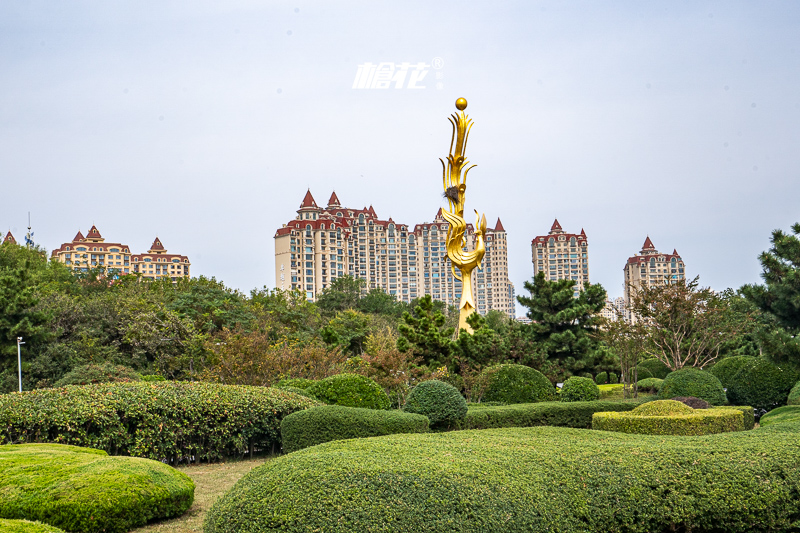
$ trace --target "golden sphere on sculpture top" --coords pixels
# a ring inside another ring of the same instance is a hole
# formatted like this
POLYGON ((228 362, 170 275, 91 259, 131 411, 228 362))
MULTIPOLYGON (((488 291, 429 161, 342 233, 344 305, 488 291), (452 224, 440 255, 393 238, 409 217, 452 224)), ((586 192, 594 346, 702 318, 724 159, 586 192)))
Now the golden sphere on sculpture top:
POLYGON ((467 106, 467 100, 464 98, 458 98, 455 104, 457 109, 463 111, 467 106))

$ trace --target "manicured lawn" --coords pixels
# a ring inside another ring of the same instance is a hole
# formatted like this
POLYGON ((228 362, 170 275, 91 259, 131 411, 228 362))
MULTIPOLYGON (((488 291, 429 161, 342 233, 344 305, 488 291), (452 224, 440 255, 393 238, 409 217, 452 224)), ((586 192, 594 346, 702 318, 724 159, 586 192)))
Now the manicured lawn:
POLYGON ((262 465, 271 458, 261 458, 251 460, 231 461, 222 463, 204 464, 179 468, 179 470, 190 477, 195 482, 195 497, 194 502, 190 509, 181 517, 174 519, 152 524, 132 531, 136 533, 179 533, 202 532, 203 521, 207 511, 217 498, 226 492, 245 474, 254 468, 262 465))

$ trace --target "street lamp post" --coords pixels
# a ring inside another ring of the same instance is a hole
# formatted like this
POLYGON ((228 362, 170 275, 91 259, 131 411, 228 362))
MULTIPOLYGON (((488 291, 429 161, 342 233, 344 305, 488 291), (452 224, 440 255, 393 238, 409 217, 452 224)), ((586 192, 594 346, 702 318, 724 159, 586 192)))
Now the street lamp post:
POLYGON ((22 385, 21 364, 21 345, 26 343, 22 342, 23 337, 17 337, 18 357, 18 368, 19 388, 19 392, 22 392, 22 385))

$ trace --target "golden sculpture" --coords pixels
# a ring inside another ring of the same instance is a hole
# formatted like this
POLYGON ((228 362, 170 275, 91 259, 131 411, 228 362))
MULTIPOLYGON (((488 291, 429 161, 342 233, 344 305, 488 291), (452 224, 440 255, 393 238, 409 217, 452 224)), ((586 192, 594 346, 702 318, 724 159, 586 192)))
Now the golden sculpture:
POLYGON ((444 197, 448 199, 449 210, 442 210, 442 214, 449 224, 447 235, 447 252, 453 275, 462 282, 459 322, 459 330, 464 329, 471 333, 472 329, 467 322, 467 317, 476 311, 472 288, 471 274, 475 266, 479 268, 485 253, 484 237, 486 229, 486 217, 478 214, 476 209, 475 245, 474 250, 465 251, 466 240, 465 235, 467 226, 463 217, 467 174, 475 165, 468 166, 465 154, 468 135, 473 122, 464 112, 467 106, 467 99, 459 98, 456 102, 457 112, 449 117, 453 130, 451 138, 450 153, 447 158, 447 164, 442 158, 444 197), (455 153, 452 149, 455 140, 455 153))

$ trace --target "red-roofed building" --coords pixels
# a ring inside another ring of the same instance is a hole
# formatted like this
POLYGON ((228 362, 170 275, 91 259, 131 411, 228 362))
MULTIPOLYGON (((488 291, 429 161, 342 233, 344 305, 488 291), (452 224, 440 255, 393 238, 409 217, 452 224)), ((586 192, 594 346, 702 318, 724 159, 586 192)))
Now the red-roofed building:
POLYGON ((589 283, 588 248, 588 239, 583 229, 577 234, 566 233, 556 218, 547 235, 536 236, 532 241, 532 257, 534 276, 543 271, 547 279, 551 281, 566 279, 575 281, 575 296, 589 283))
MULTIPOLYGON (((418 224, 412 229, 390 217, 386 221, 380 218, 372 205, 359 209, 343 207, 334 191, 326 208, 319 208, 308 190, 295 218, 278 229, 275 234, 276 287, 283 290, 301 290, 309 300, 314 300, 337 278, 346 275, 366 280, 365 291, 378 287, 405 303, 429 293, 434 299, 457 305, 461 294, 461 283, 452 276, 446 252, 447 223, 439 210, 431 223, 418 224)), ((485 238, 487 248, 482 271, 473 271, 473 285, 479 312, 497 309, 514 316, 514 300, 513 287, 508 280, 506 233, 499 220, 494 230, 489 229, 485 238)), ((470 224, 467 234, 467 250, 474 246, 474 231, 470 224)))
MULTIPOLYGON (((648 235, 638 254, 628 258, 624 267, 625 291, 626 308, 631 301, 631 293, 638 288, 664 283, 671 283, 685 278, 685 264, 675 248, 671 254, 658 252, 648 235)), ((633 320, 632 315, 628 311, 628 319, 633 320)))
POLYGON ((186 256, 168 253, 157 236, 149 251, 143 254, 132 254, 127 244, 106 242, 94 224, 85 236, 79 230, 72 242, 64 243, 50 253, 52 257, 78 271, 86 272, 92 269, 102 269, 110 275, 139 273, 144 279, 160 279, 168 276, 174 282, 181 277, 190 277, 190 262, 186 256))
POLYGON ((8 231, 3 240, 3 244, 4 243, 18 244, 16 240, 10 231, 8 231))

